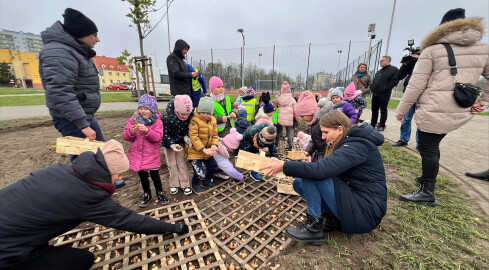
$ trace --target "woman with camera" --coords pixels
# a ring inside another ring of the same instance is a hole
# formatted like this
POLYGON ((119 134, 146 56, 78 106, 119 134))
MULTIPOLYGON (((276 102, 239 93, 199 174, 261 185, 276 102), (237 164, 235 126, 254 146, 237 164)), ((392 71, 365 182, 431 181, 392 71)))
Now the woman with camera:
POLYGON ((370 93, 370 87, 372 83, 372 78, 367 69, 367 64, 365 63, 359 63, 357 70, 353 76, 352 76, 351 80, 355 85, 355 89, 357 90, 361 90, 362 92, 362 98, 366 99, 367 94, 370 93))
POLYGON ((439 167, 440 152, 439 147, 441 140, 450 132, 457 129, 469 121, 476 113, 484 111, 489 104, 489 45, 479 42, 484 34, 484 24, 481 18, 465 18, 465 9, 458 8, 448 11, 443 17, 440 25, 426 36, 421 45, 422 52, 417 63, 404 95, 396 111, 396 117, 398 121, 402 121, 403 117, 415 103, 417 104, 416 115, 416 123, 419 130, 419 150, 422 160, 422 176, 415 179, 420 185, 419 189, 411 194, 399 196, 401 201, 420 203, 435 207, 435 200, 434 189, 439 167), (476 102, 474 97, 475 104, 462 107, 460 100, 454 98, 456 91, 454 82, 469 83, 475 84, 478 80, 481 74, 486 80, 482 95, 476 102), (455 60, 456 64, 449 65, 449 59, 455 60), (449 53, 452 49, 454 57, 449 57, 449 53))

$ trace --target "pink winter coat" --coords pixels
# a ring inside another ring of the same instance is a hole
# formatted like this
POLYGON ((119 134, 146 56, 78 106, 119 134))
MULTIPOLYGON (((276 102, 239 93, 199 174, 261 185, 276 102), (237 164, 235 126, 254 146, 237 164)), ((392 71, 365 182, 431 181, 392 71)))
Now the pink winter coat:
POLYGON ((281 93, 281 94, 277 96, 275 100, 278 106, 278 123, 283 126, 293 126, 294 110, 296 102, 292 95, 292 93, 288 92, 290 93, 281 93))
POLYGON ((134 171, 156 169, 161 167, 161 160, 160 145, 163 135, 163 126, 160 113, 156 111, 157 117, 156 123, 147 126, 149 132, 137 131, 135 135, 130 132, 132 126, 133 118, 129 119, 122 136, 124 140, 131 142, 127 155, 130 163, 130 169, 134 171))

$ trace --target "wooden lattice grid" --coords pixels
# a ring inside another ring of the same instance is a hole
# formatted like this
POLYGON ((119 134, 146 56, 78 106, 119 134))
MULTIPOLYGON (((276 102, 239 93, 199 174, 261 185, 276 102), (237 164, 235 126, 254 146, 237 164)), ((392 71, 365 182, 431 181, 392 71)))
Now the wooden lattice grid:
POLYGON ((209 226, 209 231, 213 234, 215 242, 224 253, 223 257, 227 263, 233 263, 240 265, 249 270, 265 267, 267 259, 276 255, 292 241, 284 233, 285 229, 292 225, 297 226, 305 220, 306 205, 300 196, 278 194, 275 180, 257 182, 246 176, 244 180, 239 182, 225 182, 217 186, 213 191, 209 193, 209 197, 198 204, 205 219, 204 223, 209 226), (233 248, 233 244, 238 246, 233 248))
POLYGON ((210 233, 198 208, 193 200, 187 200, 170 205, 138 213, 171 223, 185 221, 189 227, 190 233, 181 236, 176 234, 168 233, 161 235, 145 235, 108 228, 97 224, 84 229, 76 229, 66 233, 54 239, 55 246, 68 246, 90 250, 100 261, 92 266, 92 270, 133 269, 145 270, 166 269, 192 270, 192 265, 199 269, 218 269, 225 270, 225 266, 218 249, 212 238, 214 237, 210 233), (188 257, 190 251, 195 254, 188 257))

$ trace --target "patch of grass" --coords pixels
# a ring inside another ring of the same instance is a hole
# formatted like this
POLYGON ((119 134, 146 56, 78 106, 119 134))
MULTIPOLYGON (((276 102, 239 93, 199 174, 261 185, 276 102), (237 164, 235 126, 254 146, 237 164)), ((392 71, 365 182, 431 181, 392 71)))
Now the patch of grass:
POLYGON ((44 90, 43 89, 39 89, 29 88, 25 90, 24 89, 14 88, 0 88, 0 95, 4 95, 23 94, 43 94, 44 92, 44 90))
MULTIPOLYGON (((397 108, 398 104, 399 106, 400 100, 396 99, 392 99, 392 97, 389 101, 388 105, 388 109, 393 109, 397 108)), ((367 103, 367 107, 365 108, 371 108, 371 98, 368 98, 366 99, 367 103)))
MULTIPOLYGON (((45 96, 21 96, 23 97, 16 96, 13 97, 0 97, 0 107, 13 106, 41 105, 45 104, 45 96)), ((102 102, 121 102, 134 101, 135 99, 131 97, 131 92, 122 92, 117 94, 102 94, 101 96, 102 102)))
POLYGON ((392 263, 394 268, 405 269, 480 269, 480 263, 484 262, 486 266, 489 261, 489 256, 480 245, 480 241, 489 241, 489 230, 487 226, 488 218, 476 215, 469 205, 467 196, 459 190, 457 184, 446 178, 438 176, 435 191, 437 204, 436 208, 400 202, 397 197, 417 188, 414 182, 414 176, 420 172, 421 160, 385 143, 380 149, 385 164, 394 167, 395 171, 406 170, 411 172, 411 177, 403 177, 395 183, 387 181, 389 186, 395 185, 395 188, 388 187, 389 214, 394 226, 382 226, 383 232, 389 236, 378 244, 385 249, 386 254, 392 255, 397 259, 392 263))
POLYGON ((489 116, 489 112, 484 112, 476 114, 477 115, 485 116, 489 116))

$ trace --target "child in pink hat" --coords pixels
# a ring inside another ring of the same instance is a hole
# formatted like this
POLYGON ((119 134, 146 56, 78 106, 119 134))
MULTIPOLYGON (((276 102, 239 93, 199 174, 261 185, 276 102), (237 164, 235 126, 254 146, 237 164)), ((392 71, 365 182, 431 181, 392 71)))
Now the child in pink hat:
POLYGON ((231 128, 230 133, 220 140, 218 147, 218 152, 213 156, 219 168, 230 177, 239 181, 243 180, 243 175, 238 171, 235 168, 229 160, 229 155, 228 151, 229 149, 233 150, 238 149, 240 142, 244 136, 237 132, 236 128, 231 128))
POLYGON ((357 114, 357 118, 356 123, 360 122, 360 117, 362 113, 364 108, 368 105, 367 104, 366 100, 361 96, 362 91, 361 90, 357 90, 355 89, 355 85, 353 82, 345 89, 344 93, 344 97, 343 100, 348 101, 349 101, 355 110, 357 114))
POLYGON ((278 122, 277 129, 278 135, 276 139, 277 146, 282 133, 283 126, 286 130, 287 141, 288 145, 288 150, 291 151, 293 144, 293 138, 294 110, 296 102, 291 92, 289 83, 286 81, 284 81, 281 87, 281 92, 277 96, 275 100, 278 106, 278 122))
POLYGON ((227 135, 231 127, 234 127, 234 121, 236 121, 238 117, 238 110, 232 106, 232 101, 231 103, 230 97, 225 94, 223 82, 219 77, 213 76, 209 81, 209 88, 211 92, 210 97, 215 101, 214 114, 213 116, 216 118, 218 127, 218 133, 219 137, 223 137, 227 135))

